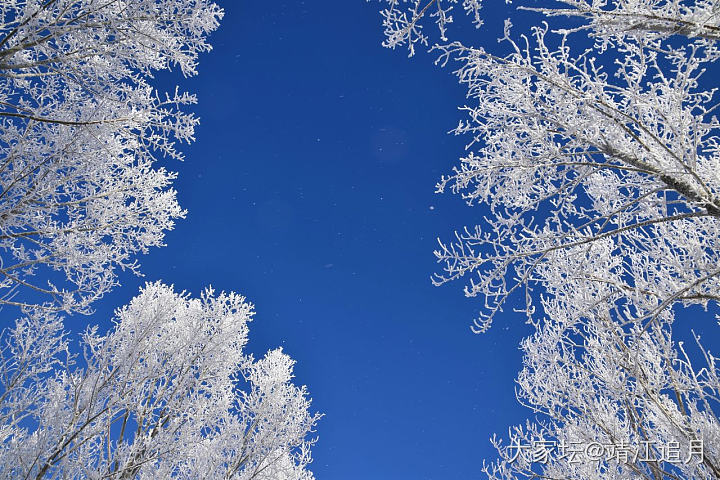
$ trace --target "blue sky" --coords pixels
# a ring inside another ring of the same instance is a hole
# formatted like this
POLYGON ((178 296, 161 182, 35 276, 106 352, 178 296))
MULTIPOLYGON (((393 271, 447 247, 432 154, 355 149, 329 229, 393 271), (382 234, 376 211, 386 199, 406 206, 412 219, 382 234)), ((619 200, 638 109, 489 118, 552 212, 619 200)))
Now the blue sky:
MULTIPOLYGON (((432 66, 432 57, 422 53, 410 60, 403 51, 383 50, 378 2, 317 0, 304 2, 220 2, 227 13, 220 29, 212 38, 214 51, 201 57, 199 77, 180 81, 181 87, 198 94, 199 104, 194 110, 202 119, 195 144, 184 148, 188 160, 166 165, 180 174, 175 185, 189 216, 167 235, 167 246, 141 258, 145 278, 121 277, 123 285, 97 305, 96 322, 110 317, 112 309, 129 301, 142 283, 161 279, 196 295, 207 285, 248 296, 259 312, 251 328, 251 350, 259 354, 280 344, 297 362, 297 382, 308 385, 317 410, 323 412, 312 468, 318 479, 480 479, 482 459, 495 455, 488 438, 495 432, 505 434, 509 425, 521 422, 530 414, 514 400, 514 379, 522 363, 517 341, 528 331, 520 315, 508 311, 486 335, 474 336, 468 328, 481 305, 463 297, 460 283, 438 288, 431 285, 430 276, 437 268, 433 254, 437 237, 449 238, 454 230, 470 224, 485 212, 467 206, 456 196, 434 194, 434 185, 462 153, 464 139, 446 135, 457 123, 464 93, 449 72, 432 66)), ((486 10, 489 26, 475 33, 485 44, 499 36, 506 12, 486 10)), ((157 80, 171 90, 179 77, 163 75, 157 80)), ((69 327, 81 327, 88 319, 71 317, 69 327)))
MULTIPOLYGON (((200 103, 192 110, 202 119, 193 145, 182 145, 186 162, 163 161, 161 165, 178 173, 178 198, 189 214, 166 238, 167 246, 140 257, 144 278, 121 274, 122 285, 96 304, 93 317, 68 317, 66 327, 77 333, 93 322, 108 329, 114 308, 126 304, 146 281, 161 280, 196 296, 206 287, 242 293, 256 306, 257 314, 251 326, 249 350, 257 356, 279 345, 297 361, 296 382, 307 385, 316 411, 326 414, 317 427, 318 440, 311 469, 319 480, 458 480, 482 478, 482 462, 496 457, 489 440, 494 433, 505 436, 509 426, 524 422, 532 414, 515 400, 515 378, 522 365, 519 341, 532 331, 512 309, 520 299, 512 299, 487 335, 473 335, 469 329, 482 301, 464 298, 461 281, 434 288, 429 277, 440 268, 432 253, 439 237, 445 239, 488 213, 480 207, 470 208, 457 196, 435 194, 435 183, 455 165, 468 139, 447 134, 457 125, 465 94, 450 71, 433 65, 434 57, 422 51, 409 60, 406 51, 382 49, 381 2, 359 0, 260 2, 217 0, 227 12, 219 30, 212 35, 213 52, 202 55, 197 78, 182 79, 178 72, 158 74, 155 84, 162 90, 173 91, 176 86, 197 94, 200 103)), ((501 0, 483 9, 486 25, 480 30, 457 26, 450 36, 490 47, 502 33, 503 20, 512 13, 517 33, 527 31, 530 13, 516 14, 501 0)), ((683 311, 679 337, 690 343, 689 329, 708 324, 687 321, 711 316, 698 307, 683 311)), ((716 327, 704 340, 719 340, 716 327)))

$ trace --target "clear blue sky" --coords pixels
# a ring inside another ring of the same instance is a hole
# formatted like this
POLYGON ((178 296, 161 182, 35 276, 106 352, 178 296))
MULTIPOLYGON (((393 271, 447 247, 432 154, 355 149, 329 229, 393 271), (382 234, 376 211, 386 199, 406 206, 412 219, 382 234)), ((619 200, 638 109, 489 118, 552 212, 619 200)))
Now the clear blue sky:
MULTIPOLYGON (((184 148, 188 160, 166 165, 180 174, 176 186, 181 204, 190 212, 167 237, 167 246, 141 258, 145 279, 122 276, 123 286, 98 303, 95 321, 108 318, 112 309, 130 300, 142 283, 159 279, 197 295, 205 285, 240 292, 255 304, 258 313, 251 329, 251 350, 259 354, 280 344, 297 362, 297 382, 308 385, 316 409, 323 413, 312 469, 319 480, 478 479, 483 458, 494 458, 488 438, 529 415, 514 399, 514 379, 522 364, 517 342, 527 330, 518 314, 506 313, 486 335, 474 336, 468 328, 480 305, 463 297, 460 283, 436 289, 428 280, 437 267, 432 253, 438 236, 449 239, 454 229, 471 224, 485 212, 465 206, 459 197, 434 194, 434 183, 455 164, 465 140, 445 134, 456 125, 464 93, 448 70, 434 67, 428 54, 409 60, 405 52, 382 49, 379 4, 355 0, 318 0, 285 2, 220 1, 227 13, 220 29, 212 38, 214 51, 201 57, 199 77, 181 81, 182 88, 198 93, 199 104, 195 110, 202 119, 195 144, 184 148)), ((505 12, 488 10, 489 26, 476 33, 488 44, 499 36, 505 12)), ((171 88, 179 77, 163 75, 159 80, 171 88)), ((74 317, 68 326, 79 329, 88 319, 74 317)))

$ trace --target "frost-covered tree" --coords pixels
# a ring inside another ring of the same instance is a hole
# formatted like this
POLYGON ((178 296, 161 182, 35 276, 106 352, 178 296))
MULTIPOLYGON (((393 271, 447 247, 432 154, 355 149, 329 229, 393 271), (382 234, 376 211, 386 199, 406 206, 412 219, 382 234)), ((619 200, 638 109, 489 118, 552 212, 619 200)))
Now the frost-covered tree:
POLYGON ((205 292, 200 299, 192 299, 161 284, 148 284, 134 300, 116 312, 114 329, 102 336, 92 327, 82 337, 82 360, 77 359, 59 317, 36 312, 16 322, 15 328, 4 331, 0 383, 0 478, 207 479, 308 480, 314 477, 305 467, 311 462, 312 430, 320 415, 311 414, 306 388, 292 384, 294 361, 277 348, 258 360, 244 352, 253 308, 240 295, 205 292))
POLYGON ((10 0, 0 4, 0 303, 23 306, 26 316, 0 336, 0 478, 205 479, 310 480, 312 433, 319 416, 311 413, 307 390, 292 383, 294 362, 278 348, 257 360, 244 352, 252 307, 239 295, 206 293, 196 300, 160 284, 149 284, 129 305, 117 310, 114 328, 105 335, 90 327, 81 337, 82 357, 75 354, 55 310, 82 311, 116 284, 116 269, 137 270, 136 255, 163 243, 164 232, 186 213, 179 207, 170 184, 175 175, 156 164, 160 158, 181 159, 176 143, 192 141, 197 119, 185 110, 196 98, 186 93, 159 94, 150 82, 155 71, 178 69, 184 76, 195 75, 198 54, 211 48, 206 37, 217 27, 223 11, 209 0, 10 0))
POLYGON ((671 317, 643 328, 635 323, 625 329, 617 323, 623 313, 609 310, 589 321, 577 322, 568 315, 560 302, 548 301, 544 303, 548 319, 533 336, 523 341, 524 367, 519 376, 517 394, 520 401, 535 412, 537 418, 525 426, 511 428, 505 442, 496 437, 492 440, 500 454, 500 459, 483 467, 491 480, 505 480, 521 478, 586 479, 720 479, 720 423, 716 413, 720 411, 720 360, 702 346, 696 334, 693 346, 673 340, 671 317))
MULTIPOLYGON (((465 295, 482 297, 486 304, 473 329, 484 332, 514 292, 524 295, 525 313, 537 332, 523 342, 524 367, 518 379, 518 398, 537 413, 535 420, 510 432, 510 441, 496 441, 502 460, 484 468, 491 478, 645 479, 720 478, 720 385, 717 359, 698 340, 693 352, 672 336, 676 310, 680 305, 717 309, 720 280, 720 126, 717 119, 717 83, 720 31, 720 2, 665 0, 562 0, 528 8, 542 19, 528 36, 513 36, 511 21, 506 21, 503 47, 470 46, 450 38, 451 11, 461 2, 450 0, 388 1, 383 13, 387 47, 428 45, 427 22, 436 22, 441 33, 434 48, 440 63, 458 62, 457 77, 467 89, 466 115, 454 132, 470 136, 466 156, 437 186, 461 195, 469 204, 485 206, 483 222, 460 231, 455 241, 441 244, 436 254, 444 269, 436 283, 472 276, 465 295)), ((462 2, 472 21, 480 25, 479 2, 462 2)))
MULTIPOLYGON (((720 152, 716 84, 705 73, 718 59, 716 36, 720 23, 718 1, 690 2, 641 1, 591 2, 567 0, 568 9, 540 11, 550 15, 576 15, 590 19, 579 26, 551 31, 545 23, 533 29, 532 37, 512 41, 509 21, 506 27, 507 54, 494 54, 481 48, 448 41, 435 46, 442 62, 459 61, 458 77, 468 90, 468 104, 461 108, 467 115, 455 131, 470 136, 469 152, 451 174, 443 178, 437 188, 462 194, 469 204, 483 204, 491 210, 487 222, 459 231, 456 241, 442 244, 436 255, 446 266, 437 283, 472 275, 465 295, 485 297, 486 307, 474 328, 485 330, 512 292, 523 288, 530 303, 534 285, 569 302, 567 307, 587 313, 593 302, 566 293, 579 282, 590 283, 596 291, 592 298, 632 303, 638 319, 652 319, 675 302, 700 303, 718 299, 720 203, 720 152), (617 20, 631 14, 638 18, 663 18, 666 23, 617 20)), ((422 12, 432 12, 445 34, 449 17, 444 1, 431 1, 415 16, 399 14, 402 4, 394 1, 384 14, 388 47, 427 41, 421 29, 422 12)))
POLYGON ((0 5, 0 304, 37 305, 67 311, 81 311, 115 285, 117 268, 137 271, 136 254, 162 244, 164 232, 186 213, 177 204, 174 191, 169 186, 175 175, 156 165, 159 158, 182 158, 175 143, 192 141, 197 119, 183 109, 196 101, 194 96, 185 93, 159 94, 149 82, 154 71, 176 69, 186 76, 195 75, 198 53, 211 49, 206 36, 217 28, 223 10, 209 0, 7 0, 0 5))

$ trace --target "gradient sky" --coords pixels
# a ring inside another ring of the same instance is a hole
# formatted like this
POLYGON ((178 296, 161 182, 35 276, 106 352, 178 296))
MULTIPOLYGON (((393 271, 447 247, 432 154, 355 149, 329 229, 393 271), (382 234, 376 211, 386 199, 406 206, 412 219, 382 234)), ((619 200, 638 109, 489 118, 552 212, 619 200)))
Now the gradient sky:
MULTIPOLYGON (((241 293, 256 305, 257 315, 250 329, 252 351, 258 354, 279 345, 297 361, 296 382, 308 385, 315 409, 326 414, 319 425, 312 469, 319 480, 481 479, 482 460, 495 455, 488 438, 495 432, 506 435, 508 425, 523 422, 530 412, 516 404, 513 381, 522 363, 517 341, 529 332, 520 315, 507 310, 487 335, 472 335, 469 327, 481 304, 463 297, 461 282, 438 288, 431 285, 430 275, 438 269, 433 254, 437 237, 447 238, 485 213, 482 209, 467 207, 458 196, 434 194, 435 182, 454 165, 463 151, 464 139, 447 135, 460 118, 456 107, 464 102, 463 91, 449 70, 432 66, 433 57, 422 52, 411 60, 404 51, 383 50, 379 4, 355 0, 286 1, 218 1, 227 11, 221 29, 212 36, 213 51, 201 57, 198 77, 187 80, 164 74, 158 80, 170 88, 177 82, 200 97, 196 112, 203 119, 185 162, 166 165, 180 174, 175 185, 189 216, 167 235, 167 246, 141 258, 145 278, 121 277, 123 285, 97 305, 96 321, 109 317, 113 308, 129 301, 143 282, 161 279, 196 295, 206 286, 241 293)), ((482 36, 481 43, 491 43, 500 35, 505 11, 485 10, 489 26, 461 33, 482 36)))

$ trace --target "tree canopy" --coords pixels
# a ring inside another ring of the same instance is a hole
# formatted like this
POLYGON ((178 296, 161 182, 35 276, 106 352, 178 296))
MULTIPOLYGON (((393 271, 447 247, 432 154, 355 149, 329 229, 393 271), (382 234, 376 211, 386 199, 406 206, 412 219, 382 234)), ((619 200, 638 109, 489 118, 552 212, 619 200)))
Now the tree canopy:
MULTIPOLYGON (((671 334, 678 305, 717 308, 720 218, 720 162, 717 83, 707 71, 717 70, 720 8, 718 1, 603 1, 567 0, 524 8, 537 14, 537 24, 526 34, 516 36, 510 18, 505 25, 505 52, 494 52, 484 45, 468 45, 452 38, 452 12, 460 2, 439 0, 402 2, 389 0, 383 12, 387 48, 406 47, 413 56, 416 45, 429 45, 428 22, 440 28, 433 50, 442 65, 457 64, 456 76, 467 91, 467 104, 455 133, 468 136, 467 155, 437 184, 438 191, 450 190, 487 212, 480 223, 460 230, 452 242, 441 241, 436 257, 444 267, 434 280, 438 284, 469 277, 464 294, 483 298, 484 306, 472 329, 485 332, 512 294, 524 296, 524 311, 537 332, 523 342, 524 367, 518 378, 518 398, 537 413, 536 420, 512 431, 509 444, 495 440, 503 459, 485 468, 491 478, 720 478, 718 396, 720 386, 715 357, 699 344, 694 356, 671 334), (568 455, 516 455, 522 444, 534 452, 544 441, 546 446, 595 445, 649 450, 648 458, 602 454, 591 461, 572 461, 568 455), (685 464, 665 455, 668 445, 687 453, 699 447, 703 453, 685 464)), ((478 28, 482 23, 479 2, 465 1, 461 5, 478 28)))
POLYGON ((244 352, 253 307, 237 294, 216 294, 209 289, 197 300, 159 283, 148 284, 134 300, 116 312, 114 328, 103 336, 91 327, 82 336, 82 358, 71 349, 60 318, 36 315, 19 319, 14 329, 5 331, 0 376, 0 473, 7 478, 140 478, 313 479, 305 467, 311 461, 310 448, 315 441, 307 436, 321 416, 309 412, 310 404, 305 387, 292 385, 294 361, 277 348, 258 360, 244 352))
POLYGON ((4 478, 85 478, 309 480, 314 427, 321 415, 311 413, 307 389, 293 384, 294 361, 278 348, 257 359, 245 351, 253 307, 237 294, 216 294, 208 288, 198 300, 160 283, 148 283, 136 298, 116 312, 113 329, 102 334, 92 325, 80 337, 79 352, 59 313, 90 313, 92 303, 118 284, 117 269, 128 269, 139 274, 137 255, 163 243, 164 235, 184 213, 170 184, 176 175, 160 165, 161 159, 182 160, 177 143, 191 142, 198 119, 186 109, 197 101, 193 95, 179 91, 160 93, 152 84, 155 72, 176 69, 184 76, 195 75, 199 54, 211 49, 207 36, 218 27, 224 11, 209 0, 14 0, 0 5, 0 310, 18 305, 24 316, 0 334, 0 475, 4 478))
POLYGON ((0 15, 0 303, 59 310, 88 312, 90 304, 117 284, 116 269, 138 270, 137 255, 163 243, 164 233, 184 214, 170 185, 176 175, 157 165, 158 158, 182 159, 175 143, 192 141, 197 118, 183 108, 196 102, 195 96, 177 91, 168 94, 160 93, 151 84, 153 72, 176 68, 185 76, 196 74, 198 54, 211 48, 206 36, 218 27, 223 11, 208 0, 157 1, 59 0, 35 1, 16 0, 2 3, 0 15))

